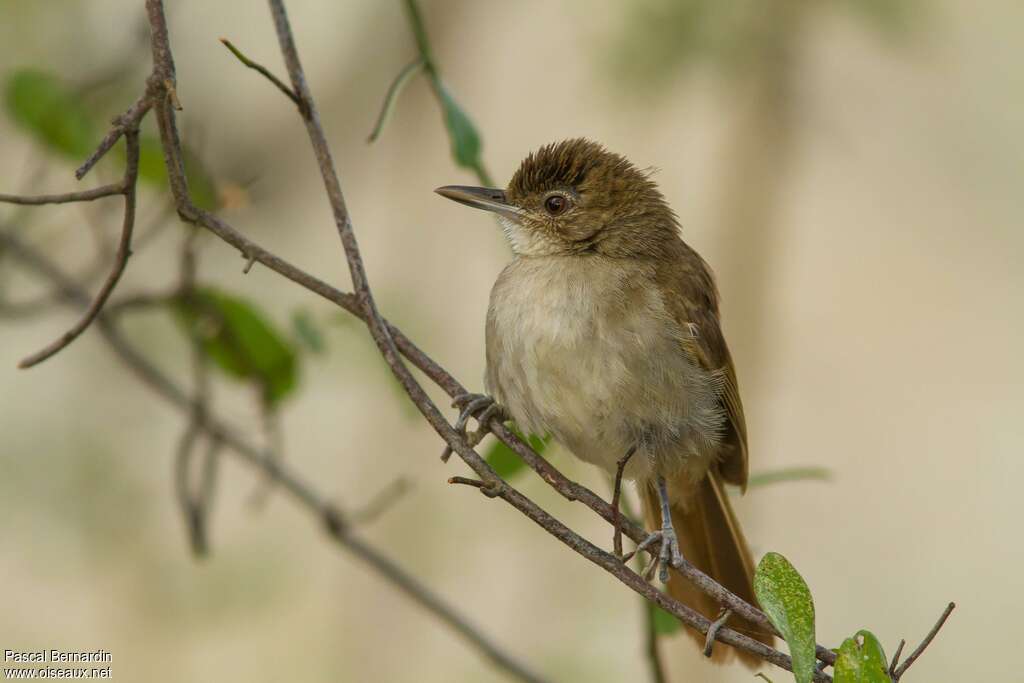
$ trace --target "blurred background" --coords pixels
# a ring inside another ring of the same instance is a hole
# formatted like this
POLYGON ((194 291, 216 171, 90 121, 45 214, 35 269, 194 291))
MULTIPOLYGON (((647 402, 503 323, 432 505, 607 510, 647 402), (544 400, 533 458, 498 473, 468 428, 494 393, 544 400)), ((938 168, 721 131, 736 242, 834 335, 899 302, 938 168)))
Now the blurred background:
MULTIPOLYGON (((891 0, 484 2, 423 0, 421 7, 441 74, 483 139, 482 159, 497 183, 504 184, 527 152, 547 142, 583 134, 659 172, 656 177, 684 227, 684 236, 716 269, 748 419, 753 473, 810 465, 829 468, 831 479, 757 486, 735 504, 755 552, 780 551, 802 572, 816 597, 819 642, 835 646, 859 628, 874 630, 890 654, 901 637, 916 645, 951 599, 959 608, 907 681, 1019 680, 1013 659, 1024 602, 1022 519, 1024 337, 1024 193, 1022 3, 891 0)), ((225 457, 210 523, 210 556, 193 558, 172 491, 172 461, 185 421, 125 370, 94 329, 37 369, 15 371, 16 362, 62 333, 78 313, 46 306, 49 289, 6 254, 0 261, 0 539, 0 642, 5 649, 109 649, 115 679, 159 681, 396 680, 506 680, 460 639, 330 542, 310 516, 279 492, 253 506, 259 477, 225 457)), ((508 650, 554 680, 646 680, 640 599, 506 506, 445 482, 465 467, 437 463, 442 443, 401 395, 361 325, 258 265, 246 276, 236 252, 206 234, 199 240, 200 280, 254 302, 291 338, 297 317, 318 328, 324 350, 299 354, 299 385, 279 406, 284 459, 345 509, 357 509, 399 477, 411 491, 361 533, 459 608, 508 650)), ((383 313, 468 387, 482 389, 484 319, 490 286, 511 255, 493 221, 434 196, 435 186, 476 181, 454 163, 438 104, 422 75, 409 82, 377 143, 366 143, 389 82, 418 53, 401 2, 291 3, 293 28, 340 172, 372 285, 383 313)), ((222 35, 283 77, 272 24, 262 3, 180 1, 168 8, 185 139, 214 183, 221 214, 256 241, 344 290, 350 282, 304 129, 291 104, 218 44, 222 35)), ((0 78, 27 66, 57 73, 102 123, 134 102, 150 64, 141 2, 0 2, 0 78)), ((25 210, 0 204, 0 222, 96 290, 96 254, 110 254, 118 234, 118 201, 25 210)), ((152 233, 130 262, 118 295, 167 290, 176 282, 182 226, 166 217, 166 195, 147 187, 140 198, 140 229, 152 233)), ((41 193, 73 190, 75 160, 53 156, 6 112, 0 118, 0 191, 41 193)), ((126 334, 169 373, 188 381, 188 346, 172 316, 158 309, 125 318, 126 334)), ((528 471, 514 480, 530 497, 605 548, 611 531, 583 506, 566 503, 528 471)), ((685 638, 661 642, 673 681, 750 681, 745 668, 708 666, 685 638)), ((258 442, 264 438, 260 404, 248 385, 219 378, 214 391, 218 410, 258 442)), ((604 476, 551 448, 547 454, 567 474, 606 495, 604 476)), ((112 158, 85 185, 117 179, 119 162, 112 158)))

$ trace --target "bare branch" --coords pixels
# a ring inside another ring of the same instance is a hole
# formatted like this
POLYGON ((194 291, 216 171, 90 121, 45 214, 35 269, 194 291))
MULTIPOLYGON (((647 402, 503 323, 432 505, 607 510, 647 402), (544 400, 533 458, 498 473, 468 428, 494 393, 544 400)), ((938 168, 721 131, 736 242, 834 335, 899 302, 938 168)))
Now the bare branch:
POLYGON ((123 182, 113 183, 88 190, 58 194, 30 196, 0 194, 0 202, 5 203, 36 206, 41 205, 91 201, 108 196, 124 194, 125 188, 123 182))
POLYGON ((38 352, 21 360, 17 366, 23 369, 31 367, 51 357, 74 341, 95 319, 117 284, 125 268, 131 252, 131 240, 135 222, 136 188, 138 174, 139 154, 138 127, 133 127, 124 131, 127 145, 127 158, 125 174, 122 182, 124 198, 124 214, 121 235, 113 266, 95 298, 83 316, 73 327, 52 343, 38 352))
POLYGON ((898 682, 910 667, 923 653, 937 635, 945 623, 956 606, 954 602, 950 602, 945 609, 935 624, 923 640, 907 658, 904 662, 895 669, 892 677, 894 682, 898 682))
MULTIPOLYGON (((390 584, 463 637, 467 643, 498 667, 516 679, 530 683, 540 683, 545 680, 510 655, 472 624, 453 606, 447 603, 411 574, 403 569, 377 549, 355 534, 341 513, 308 483, 276 460, 266 460, 262 449, 250 443, 211 413, 201 426, 211 441, 221 443, 244 462, 271 477, 301 506, 309 510, 325 527, 338 546, 370 567, 390 584)), ((161 371, 123 336, 108 313, 101 312, 96 321, 97 328, 120 359, 141 381, 176 409, 191 415, 196 409, 197 400, 161 371)), ((7 232, 0 231, 0 245, 15 255, 21 264, 28 267, 52 283, 66 301, 82 309, 89 307, 89 296, 43 255, 7 232)))

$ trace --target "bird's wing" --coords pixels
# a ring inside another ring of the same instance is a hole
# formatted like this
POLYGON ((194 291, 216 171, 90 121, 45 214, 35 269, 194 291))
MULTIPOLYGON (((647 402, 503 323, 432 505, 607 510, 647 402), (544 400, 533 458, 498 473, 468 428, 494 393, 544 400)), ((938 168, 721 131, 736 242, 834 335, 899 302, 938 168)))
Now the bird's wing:
POLYGON ((711 374, 720 385, 719 402, 726 416, 726 421, 718 463, 722 478, 727 482, 745 489, 748 476, 747 434, 743 409, 732 359, 720 327, 717 292, 709 266, 689 246, 683 245, 684 252, 661 268, 658 278, 670 311, 684 334, 683 350, 696 364, 711 374))

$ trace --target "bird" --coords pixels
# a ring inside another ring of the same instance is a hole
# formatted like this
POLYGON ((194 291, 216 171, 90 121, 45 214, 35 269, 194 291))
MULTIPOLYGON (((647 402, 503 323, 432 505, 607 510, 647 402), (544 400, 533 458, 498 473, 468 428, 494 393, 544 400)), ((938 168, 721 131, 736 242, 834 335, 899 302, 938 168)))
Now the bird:
MULTIPOLYGON (((456 425, 463 430, 470 415, 478 419, 482 431, 495 413, 512 420, 522 432, 550 436, 576 457, 614 474, 625 457, 624 478, 636 482, 643 504, 649 543, 659 542, 660 577, 672 596, 714 620, 722 607, 668 566, 683 557, 744 600, 756 605, 751 555, 723 485, 730 484, 745 490, 748 477, 747 432, 735 369, 720 325, 719 298, 711 268, 682 238, 679 220, 652 178, 652 173, 590 139, 576 138, 545 145, 527 155, 505 189, 450 185, 434 190, 445 198, 495 214, 514 255, 492 287, 486 321, 485 394, 466 394, 455 402, 464 409, 456 425)), ((772 636, 732 615, 728 624, 770 645, 772 636)), ((748 666, 759 661, 745 653, 737 653, 748 666)), ((725 648, 716 648, 715 660, 726 661, 725 648)), ((703 635, 690 631, 703 648, 703 635)))

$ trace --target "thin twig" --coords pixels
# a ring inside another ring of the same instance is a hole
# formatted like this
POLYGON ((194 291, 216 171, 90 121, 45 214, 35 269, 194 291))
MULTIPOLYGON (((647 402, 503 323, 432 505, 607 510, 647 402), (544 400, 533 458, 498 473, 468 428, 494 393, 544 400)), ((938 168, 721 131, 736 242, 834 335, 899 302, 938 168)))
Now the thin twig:
POLYGON ((86 202, 109 196, 125 194, 125 187, 123 179, 122 181, 101 186, 87 190, 57 194, 29 196, 0 194, 0 202, 21 205, 28 205, 35 206, 53 204, 60 204, 76 202, 86 202))
POLYGON ((616 557, 622 557, 622 532, 620 502, 622 481, 625 468, 631 458, 637 450, 637 446, 634 444, 629 449, 625 455, 617 462, 617 467, 614 481, 611 505, 614 515, 614 520, 613 551, 616 557))
MULTIPOLYGON (((532 683, 541 683, 544 679, 528 669, 472 624, 451 605, 373 546, 354 534, 337 510, 307 482, 281 464, 265 461, 263 450, 247 441, 214 415, 209 414, 202 427, 208 438, 221 443, 244 462, 272 477, 298 504, 313 513, 328 529, 330 538, 341 548, 372 568, 375 573, 464 638, 466 642, 501 669, 520 680, 532 683)), ((159 369, 122 335, 109 314, 101 312, 96 321, 97 328, 121 361, 147 386, 176 409, 189 415, 195 410, 197 401, 159 369)), ((52 283, 66 301, 81 309, 89 306, 90 296, 41 253, 29 247, 8 232, 0 231, 0 245, 12 252, 20 262, 52 283)))
POLYGON ((911 653, 904 662, 895 669, 892 677, 894 682, 898 682, 910 667, 922 654, 936 636, 943 626, 956 606, 954 602, 950 602, 945 609, 935 624, 920 644, 911 653))
POLYGON ((121 235, 113 266, 91 305, 80 320, 69 330, 45 348, 21 360, 17 366, 23 369, 31 367, 49 358, 70 344, 93 322, 114 289, 124 271, 131 252, 131 243, 135 220, 136 196, 139 156, 138 128, 134 127, 124 131, 127 147, 127 163, 123 182, 124 205, 124 214, 121 235))
POLYGON ((152 106, 149 88, 147 86, 147 92, 122 114, 114 119, 112 128, 99 144, 97 148, 83 164, 76 170, 75 175, 78 180, 82 179, 93 167, 114 145, 128 130, 137 128, 139 123, 152 106))
POLYGON ((411 488, 411 482, 405 477, 401 475, 381 490, 368 502, 362 507, 352 512, 348 516, 353 523, 365 525, 377 520, 403 498, 411 488))
POLYGON ((398 96, 411 77, 424 67, 424 59, 420 57, 406 65, 396 76, 389 86, 372 131, 367 139, 368 144, 375 142, 381 133, 396 103, 398 96))
MULTIPOLYGON (((175 492, 185 520, 191 549, 197 558, 205 557, 209 551, 208 530, 208 517, 214 491, 218 456, 222 444, 219 438, 210 436, 199 471, 197 485, 192 485, 192 462, 208 417, 211 388, 209 372, 209 359, 203 347, 203 340, 197 330, 190 328, 189 333, 193 375, 193 400, 187 426, 179 445, 175 460, 175 492)), ((183 240, 181 250, 179 296, 188 301, 194 299, 197 267, 197 258, 195 250, 196 230, 190 229, 183 240)))
POLYGON ((901 639, 891 661, 888 671, 890 678, 894 676, 896 668, 899 662, 900 657, 906 644, 906 639, 901 639))
POLYGON ((225 38, 220 38, 220 42, 245 66, 256 71, 262 75, 284 94, 298 107, 302 110, 303 106, 302 102, 293 90, 286 85, 265 67, 249 58, 243 53, 229 40, 225 38))

